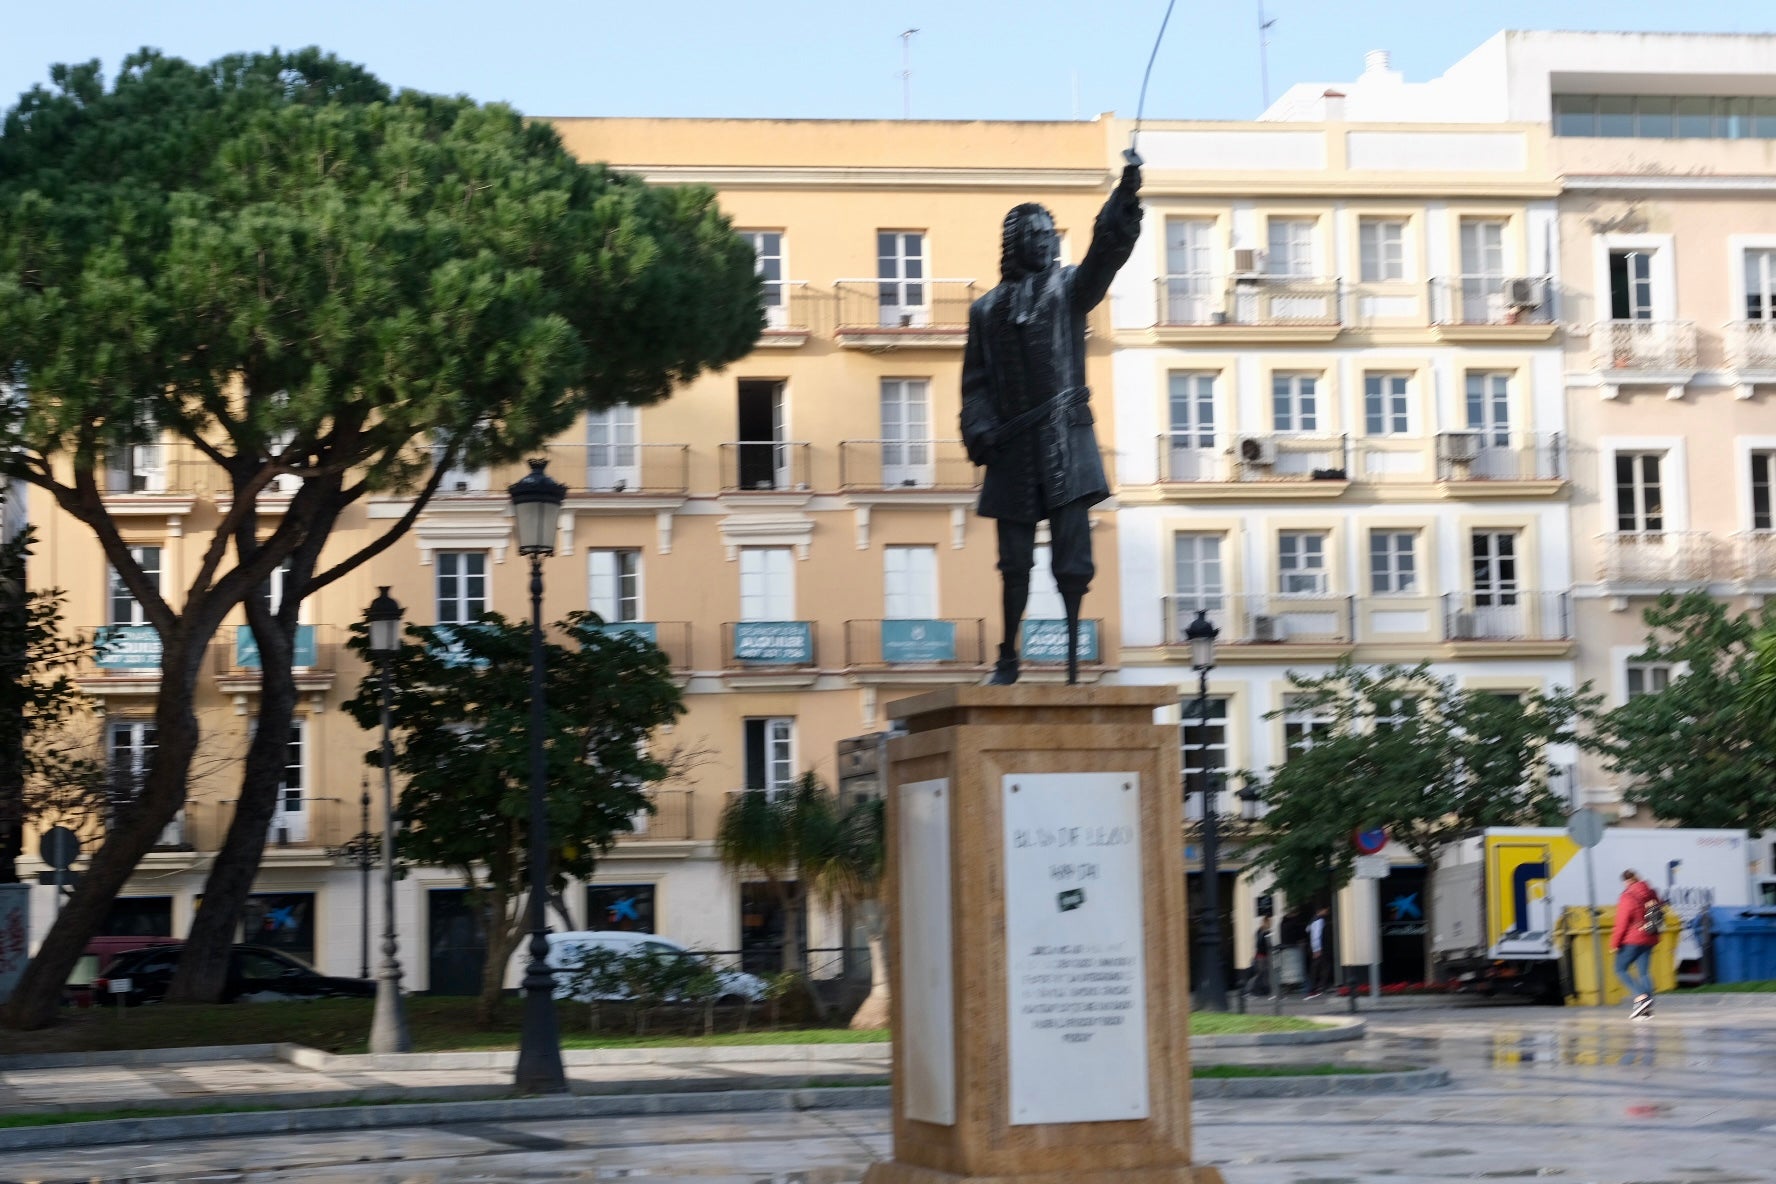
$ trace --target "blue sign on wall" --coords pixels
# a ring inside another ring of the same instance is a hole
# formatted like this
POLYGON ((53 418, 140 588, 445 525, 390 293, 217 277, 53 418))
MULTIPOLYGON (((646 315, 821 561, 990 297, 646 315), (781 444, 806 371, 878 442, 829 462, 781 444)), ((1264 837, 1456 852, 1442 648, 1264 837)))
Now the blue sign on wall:
MULTIPOLYGON (((1066 663, 1066 620, 1027 619, 1022 624, 1021 637, 1022 659, 1028 662, 1043 663, 1066 663)), ((1094 620, 1081 620, 1078 624, 1078 660, 1082 663, 1096 663, 1099 659, 1098 623, 1094 620)))
POLYGON ((96 635, 95 662, 103 670, 158 670, 162 663, 162 643, 158 634, 151 625, 116 625, 100 628, 96 635))
POLYGON ((734 657, 737 661, 791 665, 804 665, 812 662, 812 636, 810 623, 805 621, 752 621, 736 623, 734 635, 734 657))
MULTIPOLYGON (((237 669, 261 669, 261 662, 259 648, 250 626, 237 625, 235 663, 237 669)), ((315 630, 313 625, 302 624, 297 626, 294 642, 292 665, 298 668, 312 667, 317 664, 315 630)))
POLYGON ((598 626, 599 631, 610 633, 627 633, 635 635, 649 644, 657 646, 657 628, 655 622, 625 621, 623 622, 606 622, 598 626))
POLYGON ((933 663, 954 661, 956 656, 956 628, 954 622, 941 620, 903 619, 881 621, 881 648, 883 661, 890 663, 933 663))

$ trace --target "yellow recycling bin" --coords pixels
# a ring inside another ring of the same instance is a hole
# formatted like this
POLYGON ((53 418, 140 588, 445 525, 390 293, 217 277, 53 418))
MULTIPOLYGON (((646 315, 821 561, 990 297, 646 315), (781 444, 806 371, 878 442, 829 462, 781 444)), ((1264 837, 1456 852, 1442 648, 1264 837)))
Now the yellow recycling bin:
MULTIPOLYGON (((1567 962, 1569 991, 1568 1002, 1579 1006, 1620 1005, 1628 999, 1628 992, 1615 972, 1615 954, 1609 948, 1609 940, 1614 927, 1615 905, 1597 907, 1598 940, 1594 942, 1592 936, 1591 908, 1572 906, 1563 911, 1555 931, 1557 944, 1567 962), (1596 958, 1600 952, 1602 959, 1603 998, 1598 997, 1599 976, 1596 958)), ((1668 911, 1665 927, 1651 959, 1651 977, 1656 992, 1669 992, 1676 987, 1676 951, 1681 924, 1668 911)))

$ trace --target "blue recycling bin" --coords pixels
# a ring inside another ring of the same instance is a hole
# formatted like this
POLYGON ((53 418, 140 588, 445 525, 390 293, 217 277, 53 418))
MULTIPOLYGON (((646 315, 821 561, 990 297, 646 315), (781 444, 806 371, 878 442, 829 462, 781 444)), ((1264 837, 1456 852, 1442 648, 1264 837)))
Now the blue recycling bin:
POLYGON ((1776 980, 1776 909, 1764 907, 1715 906, 1709 910, 1709 922, 1713 935, 1715 981, 1720 982, 1742 982, 1776 980))

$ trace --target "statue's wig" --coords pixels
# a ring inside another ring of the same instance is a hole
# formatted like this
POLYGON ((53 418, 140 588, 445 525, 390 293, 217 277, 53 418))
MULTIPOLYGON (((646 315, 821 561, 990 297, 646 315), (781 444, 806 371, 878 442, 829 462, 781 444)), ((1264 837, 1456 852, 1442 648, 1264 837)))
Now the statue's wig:
POLYGON ((1001 278, 1005 281, 1017 281, 1031 272, 1022 257, 1022 247, 1027 228, 1032 219, 1038 215, 1044 216, 1054 225, 1053 215, 1046 207, 1038 203, 1028 202, 1013 207, 1005 217, 1002 230, 1001 278))

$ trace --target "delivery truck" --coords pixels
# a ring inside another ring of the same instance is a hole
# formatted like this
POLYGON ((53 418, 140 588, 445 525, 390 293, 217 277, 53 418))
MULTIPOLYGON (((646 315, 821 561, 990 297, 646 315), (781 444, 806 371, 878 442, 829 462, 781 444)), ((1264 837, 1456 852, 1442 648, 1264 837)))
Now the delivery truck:
POLYGON ((1663 895, 1682 925, 1677 952, 1680 981, 1700 981, 1703 947, 1700 929, 1710 907, 1756 904, 1772 882, 1745 830, 1607 827, 1587 860, 1585 851, 1565 828, 1490 828, 1447 846, 1438 859, 1432 891, 1432 952, 1445 980, 1485 993, 1521 993, 1554 1003, 1565 998, 1557 924, 1570 906, 1613 906, 1622 887, 1621 872, 1631 868, 1663 895))

